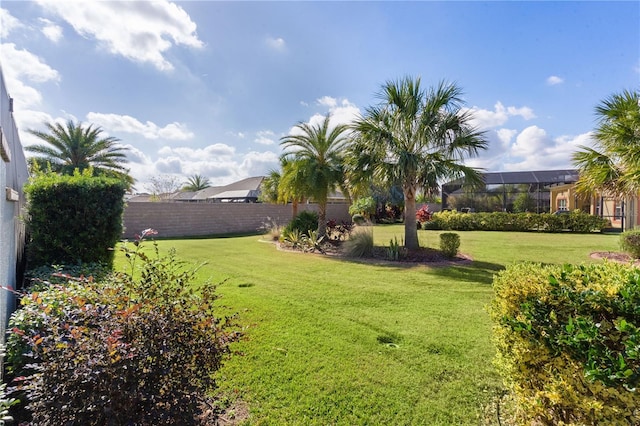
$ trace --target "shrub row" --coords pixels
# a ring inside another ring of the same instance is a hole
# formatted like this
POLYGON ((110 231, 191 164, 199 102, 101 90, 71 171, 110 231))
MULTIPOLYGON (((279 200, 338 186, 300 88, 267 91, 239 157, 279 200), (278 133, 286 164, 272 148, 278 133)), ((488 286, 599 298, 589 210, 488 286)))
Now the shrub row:
POLYGON ((231 317, 216 315, 220 308, 214 304, 218 298, 213 284, 205 283, 194 289, 195 270, 185 270, 172 252, 165 256, 159 255, 157 245, 154 253, 144 254, 137 241, 132 248, 123 248, 130 262, 130 273, 113 274, 99 281, 68 278, 64 284, 40 283, 39 290, 23 295, 21 302, 22 307, 11 317, 7 349, 7 363, 9 371, 18 381, 13 391, 22 393, 21 399, 26 397, 33 424, 46 425, 80 424, 85 425, 127 424, 146 425, 198 425, 197 416, 202 413, 206 394, 215 387, 213 374, 229 351, 229 344, 237 340, 239 335, 231 317))
POLYGON ((31 240, 28 245, 28 259, 32 267, 55 264, 73 264, 97 262, 111 265, 113 260, 113 248, 122 235, 122 217, 124 206, 124 196, 127 186, 126 182, 116 179, 104 177, 93 177, 90 168, 81 174, 77 172, 72 176, 49 173, 42 173, 35 176, 24 188, 29 201, 29 223, 28 228, 31 240))
POLYGON ((607 263, 587 266, 546 266, 530 264, 514 265, 499 273, 494 280, 495 298, 489 310, 494 324, 494 338, 497 348, 497 365, 517 403, 521 424, 568 425, 598 424, 619 425, 640 424, 640 312, 640 270, 627 265, 607 263))
POLYGON ((422 229, 435 229, 464 231, 469 230, 498 231, 511 231, 568 232, 587 233, 597 231, 601 231, 608 226, 609 222, 605 219, 579 211, 574 211, 570 213, 557 215, 544 213, 540 214, 530 213, 508 213, 504 212, 482 213, 461 213, 454 211, 443 211, 434 214, 431 220, 422 224, 422 229))

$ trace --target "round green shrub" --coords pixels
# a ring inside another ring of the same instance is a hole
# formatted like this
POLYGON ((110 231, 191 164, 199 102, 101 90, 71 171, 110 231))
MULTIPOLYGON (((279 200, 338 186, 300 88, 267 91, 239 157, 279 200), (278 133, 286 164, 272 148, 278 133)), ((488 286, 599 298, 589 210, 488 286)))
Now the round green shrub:
POLYGON ((629 254, 631 256, 636 259, 640 258, 640 229, 636 229, 623 232, 620 237, 620 243, 622 250, 629 254))
POLYGON ((318 228, 318 213, 311 211, 301 211, 285 228, 284 233, 290 233, 296 230, 301 234, 309 236, 309 231, 316 231, 318 228))
POLYGON ((460 244, 460 237, 458 233, 447 232, 440 235, 440 249, 445 256, 451 258, 457 255, 460 244))
POLYGON ((354 214, 352 217, 352 222, 357 225, 362 225, 365 223, 365 219, 363 215, 361 214, 354 214))

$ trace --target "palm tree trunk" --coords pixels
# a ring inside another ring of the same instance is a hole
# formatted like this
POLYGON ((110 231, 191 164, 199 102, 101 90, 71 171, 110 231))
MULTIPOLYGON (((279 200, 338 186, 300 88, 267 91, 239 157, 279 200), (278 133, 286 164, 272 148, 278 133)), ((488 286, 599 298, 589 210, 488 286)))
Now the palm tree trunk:
POLYGON ((326 202, 323 202, 318 204, 319 208, 318 221, 318 237, 326 236, 326 222, 327 224, 326 215, 326 202))
POLYGON ((298 214, 298 202, 297 200, 293 200, 292 203, 292 219, 294 219, 298 214))
POLYGON ((403 187, 405 205, 404 208, 405 242, 405 247, 410 250, 414 250, 419 248, 415 215, 416 211, 416 202, 415 198, 416 188, 409 185, 403 187))

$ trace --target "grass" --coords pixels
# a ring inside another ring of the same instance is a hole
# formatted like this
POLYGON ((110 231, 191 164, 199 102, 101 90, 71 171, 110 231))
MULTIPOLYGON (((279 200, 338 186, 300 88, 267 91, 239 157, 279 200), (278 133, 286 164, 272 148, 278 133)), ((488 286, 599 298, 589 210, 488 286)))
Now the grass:
MULTIPOLYGON (((373 265, 314 255, 277 251, 272 244, 261 242, 258 236, 217 239, 165 240, 158 242, 162 250, 175 246, 179 256, 190 262, 209 262, 199 272, 201 278, 225 282, 218 288, 227 312, 238 312, 246 330, 246 339, 234 347, 245 355, 230 358, 218 374, 220 390, 231 402, 236 399, 248 403, 251 425, 361 425, 381 424, 478 425, 484 408, 501 390, 501 382, 492 365, 491 325, 485 308, 492 298, 492 275, 512 262, 537 261, 549 263, 590 262, 589 252, 617 250, 618 236, 473 232, 459 232, 461 239, 460 251, 473 257, 474 263, 444 268, 420 266, 373 265)), ((374 227, 374 238, 377 245, 387 245, 391 239, 404 237, 402 225, 374 227)), ((438 231, 419 231, 421 245, 439 246, 438 231)))

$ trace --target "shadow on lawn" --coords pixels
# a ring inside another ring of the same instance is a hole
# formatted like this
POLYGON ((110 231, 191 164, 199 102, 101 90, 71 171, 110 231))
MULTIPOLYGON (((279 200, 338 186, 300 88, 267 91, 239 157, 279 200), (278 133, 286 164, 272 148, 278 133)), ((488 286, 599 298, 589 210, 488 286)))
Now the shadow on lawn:
POLYGON ((495 274, 504 269, 504 265, 478 261, 474 261, 470 263, 440 268, 434 268, 429 272, 432 274, 459 281, 470 282, 478 282, 484 284, 491 285, 495 274))

